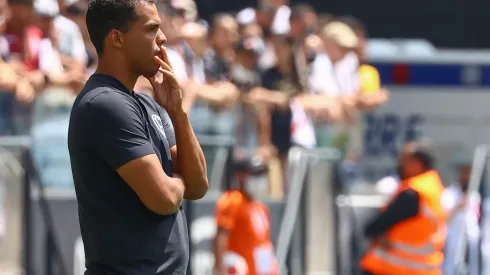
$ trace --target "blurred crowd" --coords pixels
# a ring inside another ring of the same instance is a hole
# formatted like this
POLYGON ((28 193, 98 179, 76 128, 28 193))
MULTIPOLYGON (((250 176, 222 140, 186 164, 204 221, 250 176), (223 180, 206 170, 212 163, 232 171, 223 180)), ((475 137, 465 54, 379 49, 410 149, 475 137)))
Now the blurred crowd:
MULTIPOLYGON (((159 0, 157 5, 162 19, 162 29, 168 40, 166 46, 169 58, 183 90, 184 101, 197 137, 231 137, 235 143, 233 157, 238 158, 258 156, 267 162, 275 163, 274 181, 281 185, 288 149, 295 145, 309 148, 333 146, 339 149, 346 160, 356 161, 361 157, 362 147, 361 114, 385 103, 388 99, 388 92, 380 87, 379 75, 374 67, 365 64, 365 48, 367 31, 361 21, 351 16, 335 16, 325 13, 318 13, 307 3, 288 4, 288 0, 261 0, 256 7, 250 7, 231 13, 215 14, 210 21, 201 20, 194 0, 159 0)), ((84 23, 89 0, 0 0, 0 135, 21 135, 30 134, 42 141, 60 145, 60 139, 64 140, 70 109, 74 99, 97 64, 97 56, 84 23)), ((134 88, 135 92, 152 93, 150 83, 142 77, 134 88)), ((60 178, 59 170, 53 177, 60 178)), ((65 180, 70 180, 69 170, 65 180)))

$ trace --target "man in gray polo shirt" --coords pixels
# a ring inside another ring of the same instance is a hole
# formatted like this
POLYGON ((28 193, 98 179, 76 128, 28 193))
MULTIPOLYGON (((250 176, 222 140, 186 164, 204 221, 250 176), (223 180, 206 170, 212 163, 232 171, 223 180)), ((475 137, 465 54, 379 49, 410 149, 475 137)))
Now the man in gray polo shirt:
POLYGON ((89 4, 86 21, 90 37, 99 55, 98 67, 76 99, 71 114, 68 140, 72 170, 78 202, 80 226, 86 254, 86 275, 112 274, 139 275, 162 274, 185 275, 189 258, 189 240, 185 215, 181 207, 182 199, 197 200, 204 196, 208 187, 205 159, 182 106, 182 95, 163 46, 167 39, 160 29, 160 18, 154 0, 92 0, 89 4), (133 88, 139 76, 147 77, 152 84, 155 100, 146 94, 134 93, 133 88), (159 71, 164 76, 159 79, 155 76, 159 71))

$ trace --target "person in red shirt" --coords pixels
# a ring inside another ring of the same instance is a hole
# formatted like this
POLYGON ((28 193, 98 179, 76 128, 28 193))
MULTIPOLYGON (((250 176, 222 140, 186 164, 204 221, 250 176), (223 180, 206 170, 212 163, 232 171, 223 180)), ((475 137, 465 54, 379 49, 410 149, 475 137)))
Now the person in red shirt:
POLYGON ((215 262, 215 274, 224 275, 278 275, 278 267, 272 242, 270 238, 270 216, 269 211, 266 205, 256 200, 256 194, 261 191, 259 187, 249 181, 247 176, 252 175, 264 174, 267 170, 267 166, 258 156, 251 159, 239 161, 235 163, 235 172, 238 183, 238 189, 226 191, 217 202, 216 213, 217 233, 214 244, 215 262))

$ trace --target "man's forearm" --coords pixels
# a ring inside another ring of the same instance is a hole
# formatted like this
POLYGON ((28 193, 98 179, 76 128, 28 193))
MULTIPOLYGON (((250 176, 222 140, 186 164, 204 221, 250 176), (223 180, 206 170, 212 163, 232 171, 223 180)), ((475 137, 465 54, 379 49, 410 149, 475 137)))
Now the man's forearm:
POLYGON ((200 145, 192 129, 187 113, 185 111, 181 111, 172 116, 175 132, 176 140, 178 172, 184 180, 186 191, 183 198, 190 200, 196 200, 202 198, 206 193, 208 189, 208 181, 207 176, 206 163, 204 155, 200 145))

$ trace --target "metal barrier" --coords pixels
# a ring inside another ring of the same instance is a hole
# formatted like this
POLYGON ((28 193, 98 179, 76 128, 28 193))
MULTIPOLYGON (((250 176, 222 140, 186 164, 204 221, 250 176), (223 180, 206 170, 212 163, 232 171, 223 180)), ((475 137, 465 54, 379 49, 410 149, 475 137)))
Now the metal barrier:
POLYGON ((333 174, 335 162, 340 161, 340 153, 336 150, 328 148, 313 151, 296 148, 291 148, 289 155, 288 179, 290 179, 290 190, 286 201, 285 208, 277 243, 277 256, 282 274, 291 274, 295 275, 308 274, 335 274, 336 270, 335 261, 335 252, 331 249, 336 247, 334 238, 335 226, 334 193, 333 174))
MULTIPOLYGON (((467 194, 471 194, 475 192, 479 192, 481 186, 485 171, 490 172, 487 166, 490 155, 489 149, 487 145, 478 145, 475 150, 472 164, 472 168, 468 190, 467 194)), ((454 264, 454 269, 456 272, 455 274, 461 275, 468 274, 469 270, 466 265, 466 256, 468 239, 466 223, 462 223, 459 232, 457 243, 457 247, 456 258, 454 264)), ((469 200, 466 200, 465 211, 465 216, 469 216, 469 200)))
POLYGON ((25 195, 28 191, 25 184, 26 174, 22 164, 22 160, 25 150, 29 145, 29 140, 22 138, 14 138, 2 137, 0 140, 0 274, 6 274, 13 275, 27 273, 23 266, 29 260, 25 253, 28 224, 28 217, 25 206, 25 195))

